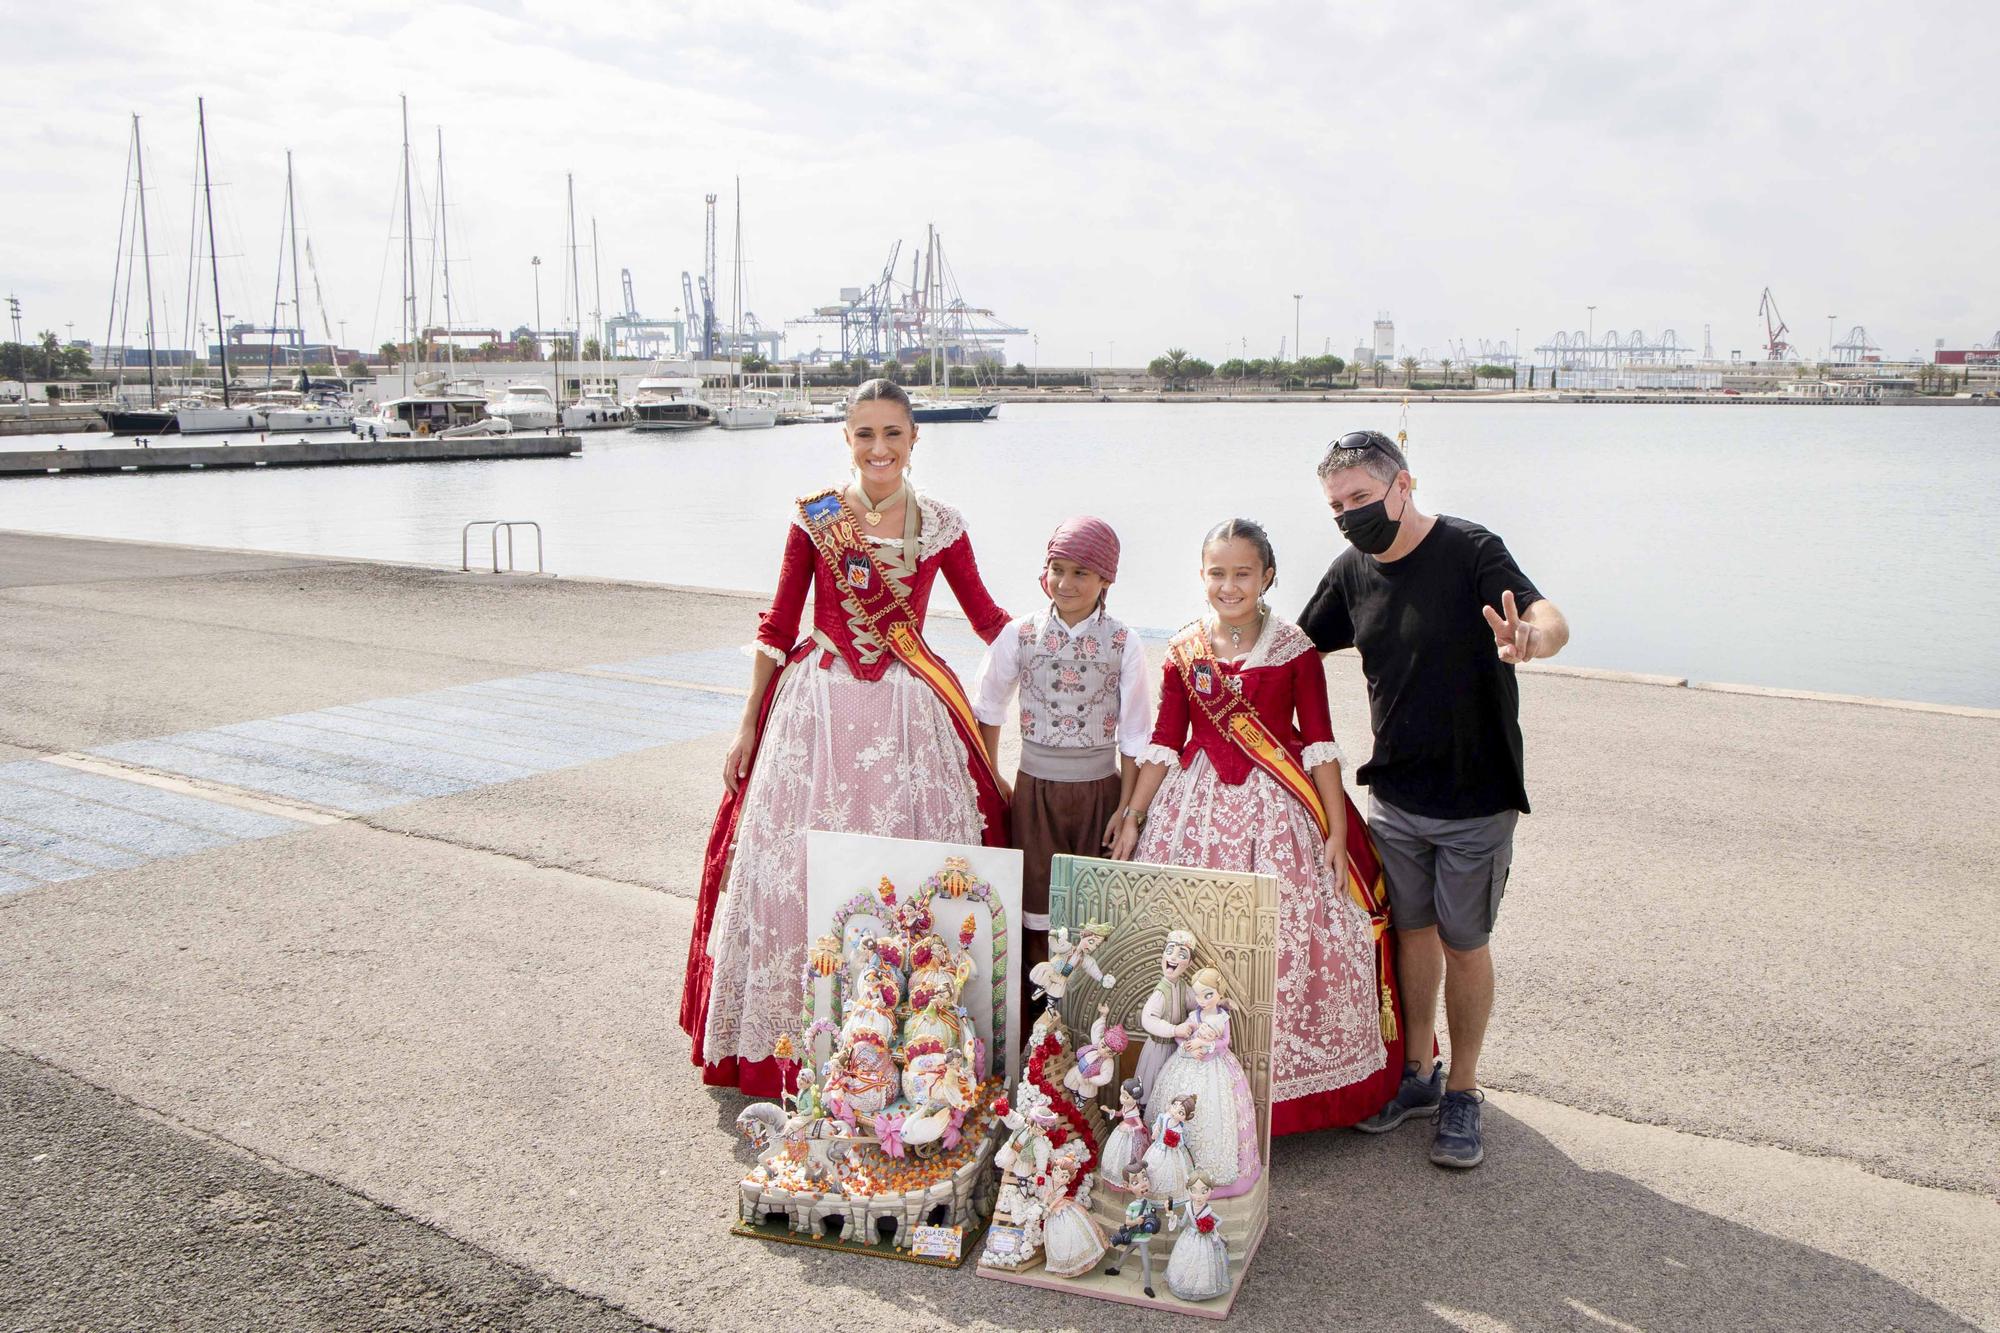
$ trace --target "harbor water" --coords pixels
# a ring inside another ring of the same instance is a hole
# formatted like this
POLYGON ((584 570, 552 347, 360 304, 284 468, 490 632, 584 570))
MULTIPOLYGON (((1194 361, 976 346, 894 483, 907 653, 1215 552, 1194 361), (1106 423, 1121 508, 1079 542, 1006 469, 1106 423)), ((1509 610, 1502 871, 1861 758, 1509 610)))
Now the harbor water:
MULTIPOLYGON (((2000 410, 1413 404, 1406 423, 1419 500, 1428 510, 1473 518, 1503 535, 1530 577, 1568 612, 1576 632, 1566 662, 1705 680, 2000 707, 2000 555, 1988 527, 2000 504, 2000 410)), ((0 528, 457 565, 461 524, 474 519, 536 519, 543 527, 552 572, 764 591, 774 582, 793 497, 842 478, 846 453, 835 426, 803 426, 753 432, 591 433, 581 457, 548 460, 24 478, 0 481, 0 528)), ((1198 545, 1205 528, 1231 515, 1259 519, 1271 530, 1281 566, 1273 606, 1295 613, 1342 544, 1312 474, 1326 441, 1351 428, 1398 429, 1398 409, 1376 404, 1188 404, 1008 403, 991 423, 924 427, 913 480, 963 510, 992 590, 1013 610, 1033 607, 1043 541, 1061 518, 1089 511, 1112 522, 1125 544, 1114 609, 1134 625, 1170 629, 1199 612, 1198 545)), ((86 447, 103 436, 8 439, 3 448, 86 447)))

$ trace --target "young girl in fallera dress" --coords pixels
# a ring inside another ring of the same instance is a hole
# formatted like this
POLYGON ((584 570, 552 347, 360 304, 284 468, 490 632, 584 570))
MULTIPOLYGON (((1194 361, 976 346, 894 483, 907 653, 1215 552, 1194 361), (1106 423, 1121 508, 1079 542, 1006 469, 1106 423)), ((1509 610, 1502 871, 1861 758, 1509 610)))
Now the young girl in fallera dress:
POLYGON ((872 380, 855 391, 844 426, 853 479, 796 502, 776 594, 757 631, 751 689, 741 729, 724 762, 724 791, 705 860, 680 1014, 705 1081, 768 1097, 783 1091, 787 1070, 774 1056, 777 1040, 798 1026, 799 976, 806 946, 806 834, 810 828, 1003 847, 1007 843, 1006 806, 960 683, 921 639, 926 606, 941 574, 977 632, 990 642, 1009 620, 986 592, 959 512, 908 487, 907 474, 918 436, 905 391, 888 380, 872 380), (814 599, 810 632, 798 633, 808 591, 814 599))
MULTIPOLYGON (((1277 1006, 1271 1065, 1272 1133, 1283 1134, 1355 1123, 1374 1113, 1395 1092, 1403 1065, 1389 962, 1378 941, 1387 921, 1372 844, 1341 785, 1341 755, 1333 736, 1322 660, 1303 631, 1270 611, 1263 598, 1276 576, 1276 559, 1263 528, 1239 518, 1213 528, 1202 545, 1201 575, 1210 608, 1170 643, 1155 732, 1112 854, 1118 859, 1274 875, 1280 883, 1277 1006)), ((1176 1036, 1192 1035, 1196 1016, 1188 1015, 1176 1036)))

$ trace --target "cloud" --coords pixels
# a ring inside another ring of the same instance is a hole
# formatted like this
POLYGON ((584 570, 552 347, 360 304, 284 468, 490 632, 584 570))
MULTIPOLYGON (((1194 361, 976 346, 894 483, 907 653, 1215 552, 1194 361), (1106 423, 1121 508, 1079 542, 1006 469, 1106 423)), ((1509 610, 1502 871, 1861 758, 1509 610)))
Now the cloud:
MULTIPOLYGON (((608 307, 628 267, 648 315, 679 306, 680 271, 700 267, 704 192, 722 195, 726 291, 732 180, 743 177, 747 302, 769 325, 873 279, 893 243, 938 223, 967 297, 1039 332, 1044 364, 1142 360, 1170 343, 1210 356, 1274 353, 1303 291, 1305 345, 1347 351, 1386 306, 1409 348, 1581 326, 1594 303, 1599 327, 1715 331, 1719 348, 1757 346, 1756 294, 1773 285, 1808 348, 1830 309, 1896 351, 1989 336, 2000 321, 2000 280, 1979 256, 2000 200, 1983 66, 2000 26, 1990 6, 1896 16, 1847 0, 1800 9, 1696 0, 1667 9, 1546 0, 1521 5, 1339 6, 1224 4, 943 6, 911 3, 607 4, 284 7, 225 0, 189 13, 82 3, 14 26, 18 53, 0 97, 0 148, 14 184, 0 239, 30 323, 103 331, 129 112, 144 117, 162 298, 185 307, 194 97, 207 95, 225 235, 225 306, 268 314, 288 146, 328 302, 355 344, 391 337, 397 321, 390 207, 398 166, 398 92, 409 93, 423 192, 434 191, 436 127, 444 127, 458 319, 510 328, 533 311, 533 254, 543 256, 543 320, 562 302, 565 173, 575 173, 580 227, 598 220, 608 307)), ((826 331, 806 326, 793 345, 806 350, 826 331)))

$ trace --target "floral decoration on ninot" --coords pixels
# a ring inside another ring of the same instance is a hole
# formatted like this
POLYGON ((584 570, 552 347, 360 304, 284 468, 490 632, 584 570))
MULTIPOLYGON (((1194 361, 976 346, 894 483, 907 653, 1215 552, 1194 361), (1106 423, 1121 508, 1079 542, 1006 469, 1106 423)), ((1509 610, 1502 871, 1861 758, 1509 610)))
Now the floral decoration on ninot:
POLYGON ((1196 1219, 1196 1225, 1199 1232, 1204 1235, 1212 1233, 1216 1226, 1216 1220, 1212 1214, 1204 1214, 1196 1219))

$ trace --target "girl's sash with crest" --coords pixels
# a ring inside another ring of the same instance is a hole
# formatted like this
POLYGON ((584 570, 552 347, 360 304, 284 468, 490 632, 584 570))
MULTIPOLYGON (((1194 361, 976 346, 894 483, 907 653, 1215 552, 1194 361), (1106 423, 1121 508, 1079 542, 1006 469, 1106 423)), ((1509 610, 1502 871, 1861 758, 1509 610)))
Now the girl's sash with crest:
MULTIPOLYGON (((1204 625, 1198 622, 1183 629, 1169 644, 1168 656, 1181 677, 1189 697, 1215 727, 1307 809, 1324 839, 1331 834, 1330 815, 1309 773, 1276 736, 1214 656, 1204 625)), ((1343 792, 1348 892, 1367 915, 1375 945, 1382 1035, 1385 1041, 1395 1041, 1398 1029, 1391 979, 1388 896, 1381 864, 1365 821, 1343 792)))
POLYGON ((830 488, 796 502, 809 538, 841 587, 873 631, 905 667, 938 696, 970 758, 970 765, 991 845, 1006 846, 1006 806, 990 756, 986 752, 969 699, 951 667, 924 642, 914 610, 883 571, 836 490, 830 488))

